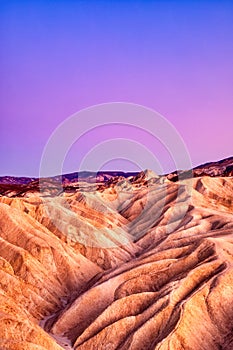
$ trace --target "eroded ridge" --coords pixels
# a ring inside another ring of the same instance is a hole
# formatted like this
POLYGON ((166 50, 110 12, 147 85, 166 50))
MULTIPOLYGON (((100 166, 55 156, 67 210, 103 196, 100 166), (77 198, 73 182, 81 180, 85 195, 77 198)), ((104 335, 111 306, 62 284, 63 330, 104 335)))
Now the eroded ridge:
POLYGON ((171 176, 158 176, 149 171, 136 174, 100 174, 97 182, 86 178, 76 181, 75 176, 64 178, 62 191, 57 191, 56 181, 49 179, 44 182, 45 186, 42 192, 37 179, 17 181, 11 178, 9 182, 3 180, 0 186, 0 350, 69 349, 147 350, 154 349, 164 350, 181 349, 202 350, 233 349, 233 181, 231 171, 232 162, 230 157, 227 161, 205 165, 196 170, 193 178, 182 177, 178 180, 171 176), (187 193, 187 186, 193 190, 187 193))

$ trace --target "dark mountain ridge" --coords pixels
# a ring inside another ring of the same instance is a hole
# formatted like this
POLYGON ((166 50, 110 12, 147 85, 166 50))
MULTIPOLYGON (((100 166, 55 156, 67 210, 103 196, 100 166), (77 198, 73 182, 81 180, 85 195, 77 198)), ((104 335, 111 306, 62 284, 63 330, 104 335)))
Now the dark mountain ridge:
MULTIPOLYGON (((104 182, 108 181, 113 178, 118 177, 129 178, 138 176, 138 175, 146 172, 146 170, 141 172, 134 172, 112 171, 100 171, 96 172, 88 171, 76 172, 67 174, 48 177, 42 179, 53 183, 59 182, 60 183, 70 183, 81 182, 83 181, 92 183, 97 182, 104 182)), ((190 174, 191 171, 194 177, 203 176, 233 176, 233 156, 228 158, 218 161, 209 162, 198 166, 190 170, 176 170, 168 174, 165 174, 170 180, 175 181, 177 176, 185 176, 185 174, 190 174)), ((0 182, 1 188, 3 184, 10 185, 23 185, 34 184, 38 183, 39 179, 32 177, 22 177, 6 176, 0 177, 0 182)), ((163 175, 157 175, 160 176, 165 176, 163 175)))

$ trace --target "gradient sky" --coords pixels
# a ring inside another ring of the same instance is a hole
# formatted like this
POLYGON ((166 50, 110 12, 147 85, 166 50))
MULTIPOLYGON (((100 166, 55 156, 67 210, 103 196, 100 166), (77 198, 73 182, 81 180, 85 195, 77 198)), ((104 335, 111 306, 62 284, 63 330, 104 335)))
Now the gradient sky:
MULTIPOLYGON (((55 128, 69 116, 81 109, 96 104, 115 101, 122 101, 140 104, 155 109, 170 121, 182 136, 189 150, 193 165, 224 158, 233 154, 233 9, 233 1, 109 1, 74 1, 66 0, 22 1, 0 0, 0 38, 1 42, 0 59, 0 138, 1 148, 0 175, 13 175, 38 176, 40 160, 45 144, 55 128)), ((85 137, 74 148, 65 162, 64 172, 76 171, 76 164, 87 151, 97 143, 106 138, 106 133, 96 130, 94 134, 85 137)), ((165 171, 172 170, 173 164, 156 145, 152 146, 153 140, 144 135, 132 130, 130 137, 151 147, 160 160, 165 171)), ((129 136, 126 129, 121 131, 111 128, 107 133, 110 138, 129 136)), ((109 168, 122 167, 124 171, 128 166, 118 161, 109 168)))

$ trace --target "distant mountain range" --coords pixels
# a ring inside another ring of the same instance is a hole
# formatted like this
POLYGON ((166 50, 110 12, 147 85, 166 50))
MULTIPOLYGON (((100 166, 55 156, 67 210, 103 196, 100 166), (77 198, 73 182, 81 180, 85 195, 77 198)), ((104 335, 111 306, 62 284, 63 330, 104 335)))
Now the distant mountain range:
MULTIPOLYGON (((61 175, 52 176, 45 179, 55 182, 61 182, 61 178, 63 183, 73 183, 78 181, 93 182, 104 182, 108 181, 113 178, 118 177, 126 178, 138 176, 140 173, 143 174, 143 172, 133 172, 111 171, 100 171, 96 172, 86 171, 77 172, 61 175)), ((170 180, 175 181, 177 180, 177 175, 186 174, 192 172, 193 177, 204 176, 233 176, 233 156, 219 161, 209 162, 198 166, 188 171, 186 170, 176 170, 168 174, 165 174, 170 180)), ((24 185, 32 183, 38 182, 38 178, 32 177, 24 177, 2 176, 0 179, 0 184, 13 184, 24 185)))

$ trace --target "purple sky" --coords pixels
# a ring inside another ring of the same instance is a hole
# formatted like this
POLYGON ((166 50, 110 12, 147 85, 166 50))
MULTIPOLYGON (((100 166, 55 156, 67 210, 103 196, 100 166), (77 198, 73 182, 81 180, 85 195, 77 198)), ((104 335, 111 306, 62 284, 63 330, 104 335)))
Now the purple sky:
MULTIPOLYGON (((21 1, 1 0, 0 5, 0 37, 1 41, 0 64, 0 136, 1 148, 0 175, 15 175, 38 176, 41 154, 50 135, 59 124, 72 114, 83 108, 104 102, 121 101, 136 103, 155 109, 170 121, 182 136, 189 150, 193 165, 233 155, 232 139, 233 119, 233 1, 108 1, 73 1, 67 0, 21 1)), ((101 138, 101 132, 97 130, 89 137, 83 138, 65 161, 64 172, 76 171, 76 165, 88 149, 105 138, 106 134, 101 138)), ((135 130, 130 133, 131 138, 148 145, 160 160, 164 171, 173 170, 174 165, 153 141, 135 130)), ((109 138, 129 136, 126 130, 117 130, 112 128, 108 130, 109 138)), ((127 164, 119 161, 107 167, 127 169, 127 164)))

